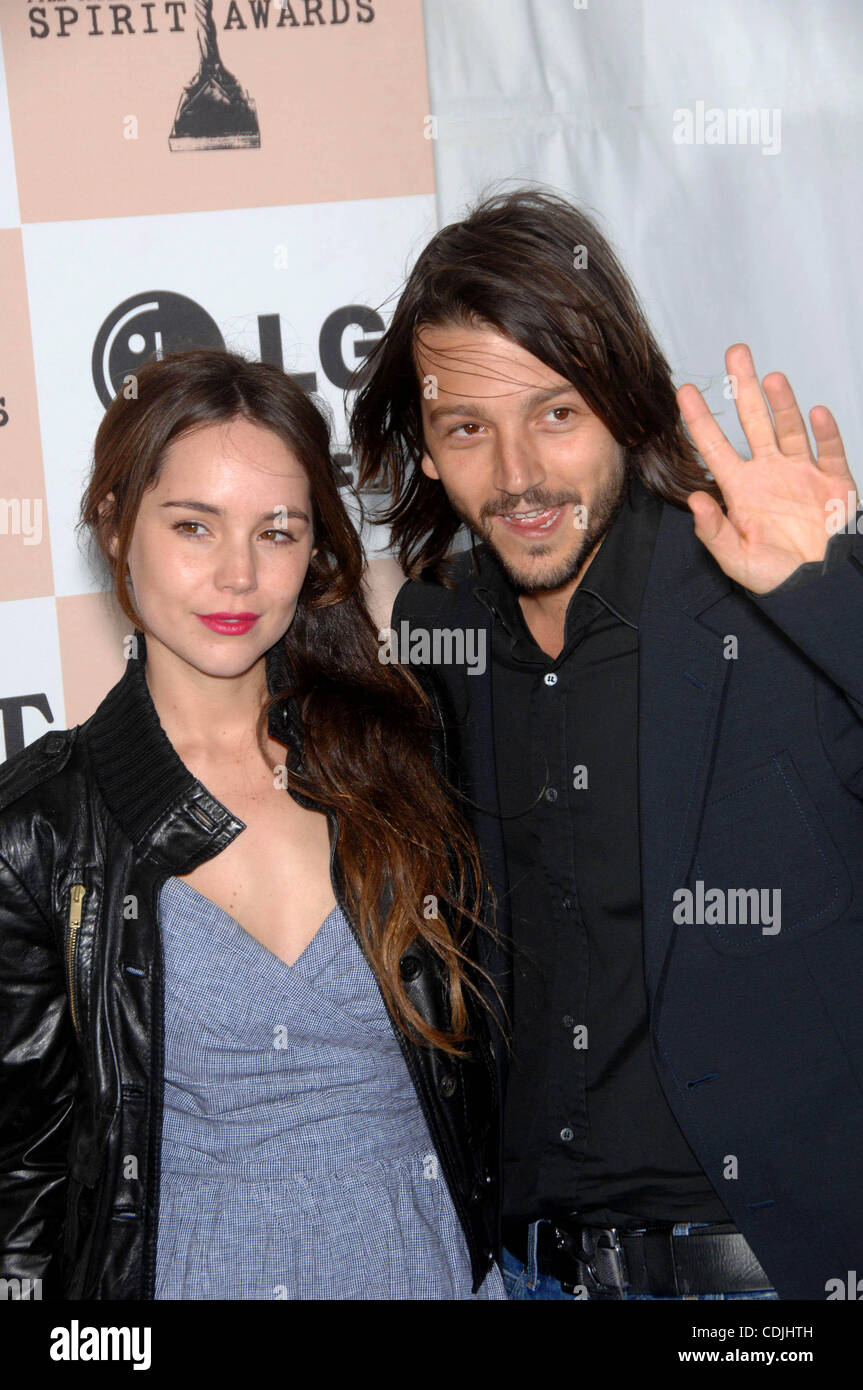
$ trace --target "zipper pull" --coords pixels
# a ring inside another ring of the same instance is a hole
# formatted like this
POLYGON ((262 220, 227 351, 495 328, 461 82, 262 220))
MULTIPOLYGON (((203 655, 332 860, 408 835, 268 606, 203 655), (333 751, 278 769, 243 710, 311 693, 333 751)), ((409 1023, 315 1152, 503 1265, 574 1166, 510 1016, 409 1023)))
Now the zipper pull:
POLYGON ((71 890, 71 896, 69 918, 69 926, 71 930, 76 930, 80 927, 81 921, 81 909, 86 890, 84 884, 73 884, 71 890))

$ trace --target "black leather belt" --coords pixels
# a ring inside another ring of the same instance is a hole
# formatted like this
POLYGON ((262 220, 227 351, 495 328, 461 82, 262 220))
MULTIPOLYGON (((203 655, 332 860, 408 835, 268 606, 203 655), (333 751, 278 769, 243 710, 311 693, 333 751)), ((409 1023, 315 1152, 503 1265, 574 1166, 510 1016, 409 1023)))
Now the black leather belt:
MULTIPOLYGON (((678 1297, 690 1294, 763 1291, 773 1287, 742 1234, 730 1222, 693 1229, 689 1235, 672 1234, 673 1224, 652 1225, 638 1231, 592 1226, 573 1221, 547 1221, 538 1227, 537 1260, 539 1271, 558 1279, 566 1292, 575 1292, 577 1286, 586 1289, 590 1298, 622 1299, 626 1293, 641 1293, 661 1297, 678 1297)), ((503 1221, 503 1245, 523 1263, 527 1263, 528 1222, 503 1221)))

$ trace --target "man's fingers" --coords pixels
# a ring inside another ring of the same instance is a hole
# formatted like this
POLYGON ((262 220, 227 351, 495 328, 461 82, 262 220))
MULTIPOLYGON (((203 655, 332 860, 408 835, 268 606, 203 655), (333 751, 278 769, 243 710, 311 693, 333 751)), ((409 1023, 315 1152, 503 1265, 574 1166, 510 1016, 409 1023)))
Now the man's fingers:
POLYGON ((740 539, 736 530, 715 499, 705 492, 697 491, 689 494, 687 501, 695 520, 696 534, 723 569, 732 563, 740 547, 740 539))
POLYGON ((756 374, 751 352, 747 344, 739 343, 728 348, 725 355, 727 370, 736 383, 736 406, 741 425, 753 455, 760 451, 773 450, 776 446, 776 436, 769 409, 756 374))
POLYGON ((777 442, 781 451, 790 456, 798 456, 811 457, 810 443, 806 427, 791 386, 784 374, 780 372, 773 372, 764 378, 763 387, 773 414, 777 442))
POLYGON ((727 472, 733 465, 740 462, 739 457, 711 413, 701 393, 693 383, 686 383, 680 387, 676 394, 677 403, 684 421, 697 450, 710 471, 715 475, 721 484, 723 471, 727 472))
POLYGON ((817 466, 824 472, 837 477, 850 476, 844 448, 839 430, 833 415, 827 407, 820 405, 810 409, 809 416, 817 451, 817 466))
POLYGON ((705 541, 711 540, 721 531, 722 523, 728 521, 716 500, 707 493, 702 491, 694 491, 687 496, 687 501, 694 518, 701 539, 705 541))

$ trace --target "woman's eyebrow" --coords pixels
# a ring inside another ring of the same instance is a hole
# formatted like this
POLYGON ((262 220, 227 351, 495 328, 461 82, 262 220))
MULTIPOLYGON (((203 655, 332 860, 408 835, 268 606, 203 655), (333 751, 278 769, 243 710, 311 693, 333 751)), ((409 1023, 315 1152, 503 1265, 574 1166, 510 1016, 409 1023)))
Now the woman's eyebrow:
MULTIPOLYGON (((174 507, 195 510, 216 515, 224 515, 224 509, 198 500, 190 499, 173 499, 161 502, 161 507, 174 507)), ((273 520, 277 518, 292 517, 309 522, 309 514, 298 508, 280 507, 271 511, 260 514, 256 521, 273 520)))

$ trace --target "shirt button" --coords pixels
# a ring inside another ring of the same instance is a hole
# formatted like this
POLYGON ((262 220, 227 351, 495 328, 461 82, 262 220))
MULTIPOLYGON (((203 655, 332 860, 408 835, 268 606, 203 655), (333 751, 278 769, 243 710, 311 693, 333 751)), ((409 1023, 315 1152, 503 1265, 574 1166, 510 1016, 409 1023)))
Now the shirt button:
POLYGON ((550 672, 544 675, 544 682, 547 686, 552 687, 557 684, 558 680, 557 674, 550 672))
POLYGON ((446 1074, 441 1078, 438 1089, 441 1096, 445 1098, 449 1098, 455 1093, 457 1086, 456 1078, 451 1074, 446 1074))
POLYGON ((568 1029, 575 1026, 575 1018, 568 1014, 564 1016, 562 1021, 564 1026, 568 1029))
POLYGON ((558 795, 556 788, 548 788, 545 792, 545 799, 549 802, 555 802, 558 795))
POLYGON ((403 980, 407 982, 416 978, 421 972, 423 967, 421 961, 412 956, 405 956, 400 961, 400 973, 403 980))
POLYGON ((574 899, 568 896, 562 900, 562 905, 565 910, 568 911, 572 910, 574 906, 574 899))
POLYGON ((574 1136, 572 1128, 564 1127, 560 1132, 560 1137, 563 1141, 568 1142, 572 1140, 574 1136))

